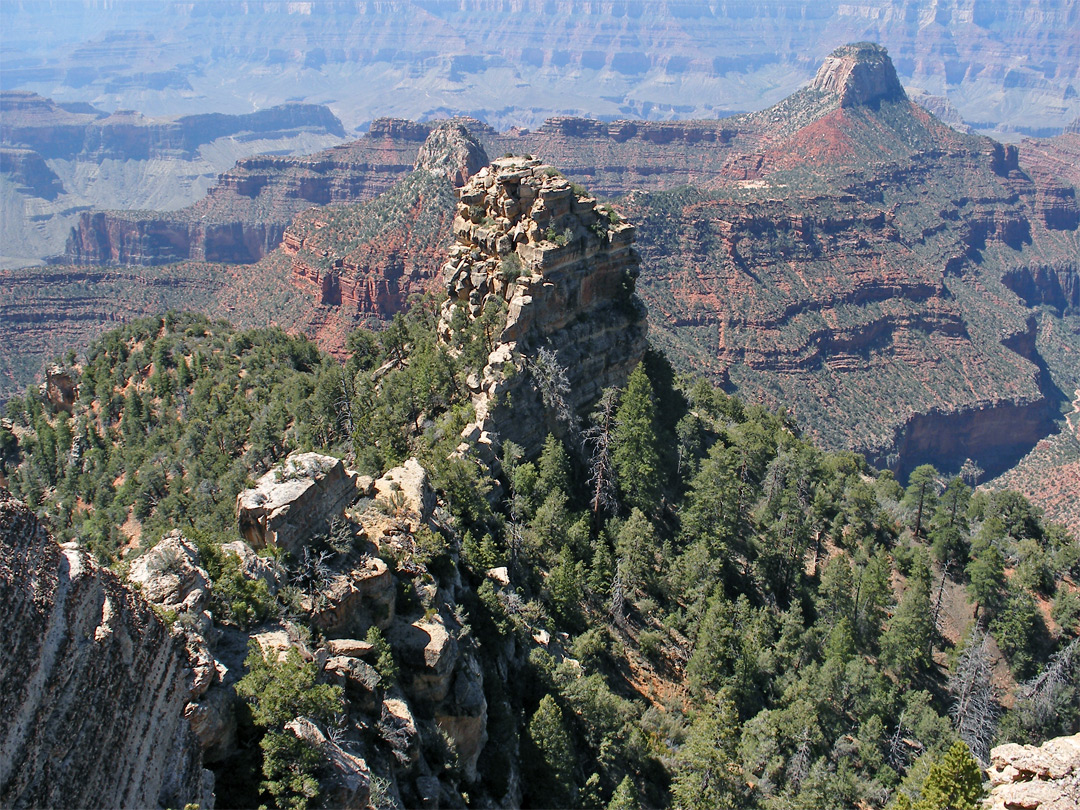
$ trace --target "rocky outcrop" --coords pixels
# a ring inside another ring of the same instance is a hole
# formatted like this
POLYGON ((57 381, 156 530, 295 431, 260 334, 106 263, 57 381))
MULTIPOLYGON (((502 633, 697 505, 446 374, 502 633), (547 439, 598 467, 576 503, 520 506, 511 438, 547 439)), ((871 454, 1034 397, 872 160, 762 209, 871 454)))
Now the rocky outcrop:
POLYGON ((315 724, 305 718, 297 718, 286 725, 286 729, 298 738, 306 742, 318 751, 327 765, 330 775, 320 780, 320 798, 325 806, 350 810, 362 810, 367 807, 370 794, 370 772, 364 760, 351 754, 325 735, 315 724))
POLYGON ((567 405, 572 413, 584 414, 607 386, 621 385, 644 354, 646 330, 645 309, 633 294, 639 260, 633 247, 634 229, 555 171, 534 160, 505 157, 479 173, 461 191, 454 226, 455 240, 444 273, 448 297, 443 306, 440 333, 445 342, 453 344, 455 311, 469 322, 492 310, 507 312, 483 372, 472 383, 478 425, 468 429, 515 442, 536 453, 548 431, 565 432, 554 409, 547 408, 528 370, 541 350, 547 351, 568 377, 567 405))
POLYGON ((53 408, 57 410, 64 410, 71 413, 78 395, 78 386, 77 381, 79 371, 65 368, 57 364, 52 364, 46 368, 46 380, 41 389, 43 399, 53 408))
POLYGON ((240 492, 237 498, 237 514, 240 533, 253 548, 276 547, 292 554, 299 553, 302 543, 315 532, 325 530, 333 519, 341 516, 346 508, 358 497, 358 474, 346 470, 340 459, 313 453, 294 453, 283 462, 260 478, 255 488, 240 492))
POLYGON ((140 593, 148 601, 165 609, 177 612, 199 614, 208 606, 210 591, 209 576, 205 570, 199 566, 199 551, 178 529, 168 534, 150 550, 136 559, 129 569, 127 579, 140 588, 140 593))
POLYGON ((30 149, 18 148, 0 147, 0 174, 6 175, 16 186, 18 191, 46 200, 55 200, 64 190, 60 179, 39 154, 30 149))
POLYGON ((1069 263, 1063 263, 1055 265, 1018 266, 1006 272, 1002 279, 1006 286, 1023 299, 1029 306, 1048 305, 1062 310, 1065 315, 1080 309, 1080 265, 1069 263))
POLYGON ((874 43, 864 42, 842 46, 831 53, 825 59, 810 85, 811 89, 838 97, 841 107, 870 105, 883 100, 890 101, 904 100, 906 96, 885 48, 874 43))
POLYGON ((267 255, 281 242, 285 224, 273 222, 243 222, 205 223, 165 217, 155 212, 114 212, 83 212, 68 238, 64 260, 74 265, 146 265, 165 264, 185 260, 233 263, 253 263, 267 255))
POLYGON ((312 211, 297 218, 285 233, 281 251, 292 259, 292 278, 323 305, 338 308, 343 320, 364 316, 389 317, 401 310, 412 293, 426 291, 436 280, 438 268, 450 236, 450 222, 453 211, 453 187, 461 185, 489 160, 482 146, 458 121, 437 125, 427 137, 418 154, 414 172, 370 203, 361 203, 330 210, 312 211))
POLYGON ((345 570, 333 575, 323 587, 321 603, 313 612, 312 622, 329 637, 363 634, 373 625, 385 629, 394 621, 396 593, 394 577, 384 561, 376 557, 369 557, 345 570))
POLYGON ((1080 805, 1080 735, 1050 739, 1040 746, 1008 744, 991 749, 991 765, 986 772, 992 787, 986 805, 989 810, 1073 810, 1080 805))
POLYGON ((458 188, 464 185, 468 179, 488 163, 488 157, 483 147, 461 123, 453 121, 437 125, 426 138, 418 153, 415 167, 447 178, 458 188))
POLYGON ((414 528, 427 523, 431 516, 435 505, 435 493, 431 486, 428 475, 416 458, 410 458, 401 466, 388 470, 384 475, 374 482, 375 497, 390 507, 391 511, 401 510, 404 514, 412 517, 414 528))
POLYGON ((199 747, 183 714, 188 692, 188 661, 183 648, 141 597, 126 588, 111 571, 100 568, 83 550, 55 545, 31 512, 0 489, 0 614, 5 642, 0 652, 0 803, 6 807, 110 806, 121 807, 213 806, 212 775, 202 769, 199 747))

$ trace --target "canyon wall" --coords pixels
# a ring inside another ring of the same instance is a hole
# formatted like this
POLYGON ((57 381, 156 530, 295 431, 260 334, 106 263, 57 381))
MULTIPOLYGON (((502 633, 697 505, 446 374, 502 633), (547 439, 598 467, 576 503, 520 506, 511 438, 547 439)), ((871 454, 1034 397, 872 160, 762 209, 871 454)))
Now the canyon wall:
POLYGON ((341 123, 326 106, 290 103, 246 114, 232 115, 218 113, 190 115, 173 118, 150 118, 132 110, 120 110, 110 115, 91 108, 89 112, 73 112, 49 99, 30 92, 0 91, 0 142, 30 148, 46 159, 77 159, 100 162, 110 158, 122 160, 146 160, 158 158, 194 158, 200 146, 230 135, 278 137, 284 132, 305 128, 319 130, 342 137, 345 133, 341 123))
POLYGON ((118 15, 92 5, 54 15, 52 38, 43 38, 31 6, 13 6, 5 20, 10 44, 18 56, 5 65, 4 86, 64 92, 108 101, 110 108, 135 107, 148 90, 178 110, 237 109, 259 96, 278 104, 304 92, 308 101, 332 102, 349 129, 381 114, 421 119, 468 113, 504 129, 514 125, 534 127, 554 113, 590 114, 605 118, 714 118, 732 111, 768 107, 809 79, 828 52, 847 41, 875 40, 889 47, 904 83, 949 98, 969 121, 1036 134, 1058 132, 1080 113, 1075 37, 1080 11, 1068 0, 942 0, 914 3, 903 0, 800 0, 697 2, 552 0, 358 3, 353 0, 292 4, 223 3, 212 16, 190 7, 154 0, 118 15))
POLYGON ((213 777, 202 769, 199 748, 182 713, 189 693, 189 665, 183 649, 145 601, 123 585, 112 572, 101 568, 82 550, 55 544, 33 513, 0 488, 0 605, 5 643, 0 651, 0 803, 7 807, 111 806, 122 807, 213 806, 213 777))

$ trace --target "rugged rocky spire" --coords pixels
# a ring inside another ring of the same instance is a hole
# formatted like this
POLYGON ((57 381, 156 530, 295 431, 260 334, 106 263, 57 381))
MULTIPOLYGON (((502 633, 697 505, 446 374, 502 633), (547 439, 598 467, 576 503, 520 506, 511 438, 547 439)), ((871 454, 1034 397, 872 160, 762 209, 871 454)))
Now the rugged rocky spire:
POLYGON ((420 148, 415 166, 416 169, 425 169, 435 174, 447 177, 457 188, 463 186, 467 180, 490 161, 483 147, 462 124, 452 121, 447 121, 435 127, 420 148))
POLYGON ((905 100, 906 96, 885 48, 874 43, 860 42, 839 47, 826 58, 809 87, 839 97, 841 108, 863 105, 875 105, 881 101, 905 100))
POLYGON ((448 296, 443 308, 442 335, 452 344, 456 309, 469 321, 501 310, 497 336, 481 378, 471 381, 479 429, 524 446, 529 453, 538 452, 547 432, 563 433, 568 427, 541 394, 537 359, 542 351, 566 373, 563 416, 586 412, 607 386, 622 385, 644 354, 646 343, 645 307, 633 292, 640 258, 632 246, 635 229, 609 209, 598 209, 596 199, 538 160, 506 157, 483 169, 462 188, 453 228, 456 241, 444 270, 448 296))

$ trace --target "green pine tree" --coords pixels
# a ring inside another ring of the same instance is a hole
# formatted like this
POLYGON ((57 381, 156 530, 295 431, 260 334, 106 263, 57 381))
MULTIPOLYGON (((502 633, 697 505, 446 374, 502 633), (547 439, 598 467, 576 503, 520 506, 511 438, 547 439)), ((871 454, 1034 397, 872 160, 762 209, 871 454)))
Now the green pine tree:
POLYGON ((746 783, 738 762, 737 748, 739 737, 737 716, 734 703, 722 696, 711 712, 707 710, 695 721, 683 746, 678 753, 675 776, 671 788, 673 806, 679 810, 741 810, 749 805, 746 783))
POLYGON ((979 810, 984 793, 982 785, 982 773, 967 744, 957 740, 948 750, 942 759, 932 765, 922 789, 921 797, 911 810, 979 810))
POLYGON ((630 507, 637 507, 647 514, 655 511, 660 499, 660 456, 656 431, 656 405, 652 387, 643 365, 639 364, 629 378, 628 386, 616 415, 613 461, 623 502, 630 507))

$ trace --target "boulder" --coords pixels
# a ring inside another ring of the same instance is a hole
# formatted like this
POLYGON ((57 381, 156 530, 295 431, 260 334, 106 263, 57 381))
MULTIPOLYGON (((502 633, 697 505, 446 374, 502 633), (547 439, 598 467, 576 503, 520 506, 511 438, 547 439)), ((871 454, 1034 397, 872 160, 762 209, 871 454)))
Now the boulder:
POLYGON ((53 364, 46 369, 46 381, 43 385, 43 392, 46 400, 57 410, 64 410, 71 414, 75 402, 78 396, 78 385, 75 379, 77 372, 53 364))
POLYGON ((374 483, 375 498, 393 510, 402 512, 406 516, 418 518, 420 524, 426 523, 430 518, 435 506, 435 497, 426 472, 416 458, 410 458, 401 466, 392 469, 374 483))
POLYGON ((375 557, 368 557, 350 570, 333 576, 323 589, 324 605, 313 617, 314 624, 328 636, 358 634, 363 634, 373 625, 384 629, 390 626, 394 617, 396 594, 393 576, 384 561, 375 557))
POLYGON ((362 810, 367 806, 370 795, 370 770, 364 760, 349 753, 323 733, 316 725, 306 718, 298 718, 286 724, 285 729, 321 752, 331 774, 320 780, 321 801, 325 806, 350 810, 362 810))
POLYGON ((1071 736, 1052 739, 1040 746, 1008 744, 993 748, 990 755, 991 763, 986 775, 993 786, 987 801, 990 810, 1074 810, 1080 806, 1080 734, 1071 736))
POLYGON ((343 687, 346 695, 353 704, 363 711, 375 711, 378 706, 378 690, 381 678, 373 667, 357 658, 346 656, 333 656, 326 661, 324 671, 329 678, 343 687))
POLYGON ((275 629, 251 635, 251 638, 257 642, 265 658, 276 656, 276 660, 283 660, 290 649, 295 646, 287 631, 283 629, 275 629))
POLYGON ((287 575, 279 561, 272 557, 259 556, 252 547, 242 541, 235 541, 222 546, 223 551, 234 554, 239 558, 241 571, 246 578, 254 580, 259 579, 265 582, 271 593, 276 593, 280 586, 287 582, 287 575))
POLYGON ((357 658, 366 658, 374 653, 374 645, 366 641, 355 639, 344 638, 340 639, 333 639, 327 642, 327 649, 331 656, 347 656, 357 658))
POLYGON ((184 633, 185 646, 190 665, 189 700, 195 700, 205 693, 215 682, 223 682, 228 669, 215 659, 204 636, 196 632, 184 633))
POLYGON ((342 516, 345 510, 358 496, 358 474, 345 469, 340 459, 315 453, 293 453, 281 464, 261 477, 254 488, 242 491, 237 497, 237 516, 239 531, 251 547, 258 549, 269 545, 281 548, 292 554, 298 553, 304 541, 317 532, 324 530, 332 519, 342 516))
POLYGON ((137 585, 142 596, 149 602, 165 609, 183 613, 199 614, 207 608, 210 595, 209 574, 199 566, 199 554, 196 546, 179 531, 175 530, 168 534, 151 549, 134 561, 128 573, 128 580, 137 585))
POLYGON ((458 658, 458 646, 456 640, 446 627, 441 617, 436 616, 429 620, 422 620, 409 624, 400 622, 393 625, 389 633, 389 640, 403 666, 403 680, 407 683, 406 692, 414 699, 437 703, 445 699, 450 689, 452 673, 458 658))

